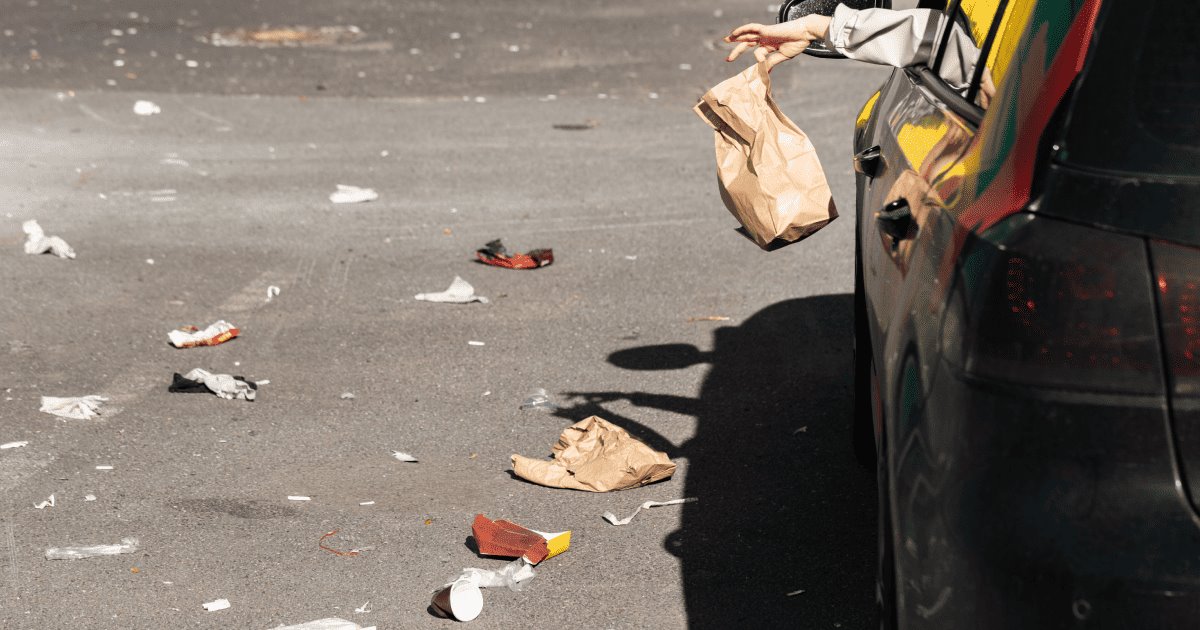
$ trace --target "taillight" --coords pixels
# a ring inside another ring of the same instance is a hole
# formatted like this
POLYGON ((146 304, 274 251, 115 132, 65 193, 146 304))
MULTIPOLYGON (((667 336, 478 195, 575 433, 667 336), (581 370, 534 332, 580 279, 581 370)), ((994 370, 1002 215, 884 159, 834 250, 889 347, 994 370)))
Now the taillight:
POLYGON ((1161 243, 1152 243, 1151 248, 1154 263, 1156 288, 1159 293, 1159 298, 1166 363, 1170 374, 1173 393, 1178 396, 1195 396, 1200 394, 1200 250, 1161 243))
POLYGON ((1143 240, 1020 212, 970 241, 961 261, 958 282, 946 312, 943 329, 944 354, 970 375, 987 379, 1052 388, 1135 393, 1161 393, 1162 383, 1150 269, 1143 240))

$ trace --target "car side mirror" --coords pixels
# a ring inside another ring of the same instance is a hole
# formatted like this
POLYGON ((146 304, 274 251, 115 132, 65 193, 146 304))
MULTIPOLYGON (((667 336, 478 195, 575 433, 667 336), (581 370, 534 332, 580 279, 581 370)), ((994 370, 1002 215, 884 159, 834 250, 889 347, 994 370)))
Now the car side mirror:
MULTIPOLYGON (((880 8, 891 8, 891 0, 785 0, 780 6, 777 19, 779 23, 798 19, 807 15, 816 14, 831 17, 839 4, 844 4, 853 9, 880 8)), ((804 54, 822 58, 844 58, 844 56, 822 42, 814 42, 804 50, 804 54)))

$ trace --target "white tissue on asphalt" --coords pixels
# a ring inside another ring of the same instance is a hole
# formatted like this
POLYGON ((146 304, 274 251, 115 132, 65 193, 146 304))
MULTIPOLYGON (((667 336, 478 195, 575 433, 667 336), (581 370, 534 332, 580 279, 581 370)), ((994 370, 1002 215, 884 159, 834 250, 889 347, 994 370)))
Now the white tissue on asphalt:
POLYGON ((49 560, 82 559, 100 556, 109 556, 136 552, 138 548, 138 539, 132 538, 122 538, 121 543, 100 545, 85 546, 55 547, 46 549, 45 558, 49 560))
POLYGON ((336 192, 330 194, 329 198, 331 202, 338 204, 343 204, 367 202, 378 199, 378 194, 374 189, 368 188, 362 188, 355 186, 338 184, 336 192))
POLYGON ((22 226, 27 238, 24 244, 24 250, 26 254, 41 254, 49 252, 61 258, 75 259, 76 255, 74 250, 61 238, 57 236, 46 236, 43 229, 36 220, 31 219, 24 222, 22 226))
POLYGON ((161 113, 161 107, 151 101, 143 100, 139 100, 134 103, 133 109, 134 113, 141 116, 149 116, 161 113))
POLYGON ((240 380, 229 374, 214 374, 203 369, 197 367, 183 376, 189 380, 203 382, 206 387, 220 398, 229 400, 240 399, 250 401, 255 400, 256 391, 248 382, 240 380))
POLYGON ((41 397, 41 404, 40 411, 61 417, 71 419, 86 420, 99 416, 102 403, 108 401, 107 397, 96 395, 90 395, 79 397, 55 397, 45 396, 41 397))
POLYGON ((489 302, 488 298, 476 295, 473 286, 459 276, 455 276, 451 284, 446 290, 439 293, 423 293, 413 296, 416 300, 441 303, 459 303, 464 304, 478 301, 485 304, 489 302))
POLYGON ((518 558, 498 570, 487 570, 475 568, 465 568, 461 574, 448 582, 446 586, 463 579, 469 580, 476 586, 480 588, 491 588, 504 586, 514 591, 521 591, 527 582, 536 576, 533 566, 523 558, 518 558))

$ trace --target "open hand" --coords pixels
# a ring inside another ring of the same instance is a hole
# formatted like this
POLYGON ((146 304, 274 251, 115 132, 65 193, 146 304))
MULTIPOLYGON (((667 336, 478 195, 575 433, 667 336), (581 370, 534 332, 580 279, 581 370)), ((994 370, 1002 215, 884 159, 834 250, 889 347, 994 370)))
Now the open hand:
POLYGON ((829 28, 830 18, 814 14, 795 20, 778 24, 768 25, 749 23, 736 28, 724 38, 724 42, 737 44, 727 57, 726 61, 734 61, 749 48, 755 48, 754 55, 759 62, 765 62, 768 70, 782 62, 795 57, 805 50, 811 43, 825 38, 829 28))

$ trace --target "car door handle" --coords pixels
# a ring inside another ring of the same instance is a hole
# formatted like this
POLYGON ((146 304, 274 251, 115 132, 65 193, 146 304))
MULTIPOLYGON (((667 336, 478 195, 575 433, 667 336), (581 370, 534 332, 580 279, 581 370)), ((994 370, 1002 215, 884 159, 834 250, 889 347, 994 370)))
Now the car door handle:
POLYGON ((856 153, 853 158, 854 168, 855 171, 868 177, 874 178, 879 173, 882 162, 881 148, 878 144, 856 153))
POLYGON ((901 198, 888 204, 884 209, 879 211, 875 214, 876 222, 881 232, 893 239, 893 248, 897 247, 900 240, 910 238, 916 227, 909 204, 906 199, 901 198))

